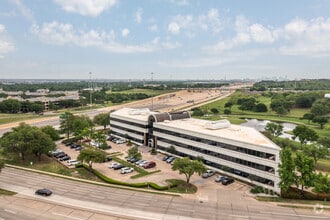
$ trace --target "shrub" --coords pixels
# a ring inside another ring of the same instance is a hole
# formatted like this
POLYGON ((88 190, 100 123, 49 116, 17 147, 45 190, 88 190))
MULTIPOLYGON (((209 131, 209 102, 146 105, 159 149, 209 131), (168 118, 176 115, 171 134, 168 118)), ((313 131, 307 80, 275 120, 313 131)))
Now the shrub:
POLYGON ((256 186, 249 191, 254 194, 260 193, 264 193, 264 189, 260 186, 256 186))

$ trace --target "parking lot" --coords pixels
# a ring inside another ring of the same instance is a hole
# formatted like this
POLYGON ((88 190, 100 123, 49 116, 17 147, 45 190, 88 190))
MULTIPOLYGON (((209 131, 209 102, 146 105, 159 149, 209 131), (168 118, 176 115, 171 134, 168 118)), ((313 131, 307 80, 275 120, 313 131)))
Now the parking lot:
MULTIPOLYGON (((147 169, 149 172, 157 170, 161 170, 160 172, 149 175, 135 179, 131 179, 130 177, 139 173, 136 170, 131 173, 121 174, 120 169, 116 170, 109 168, 110 164, 114 161, 112 161, 101 163, 94 163, 92 167, 110 178, 115 179, 121 181, 133 183, 134 182, 152 182, 156 183, 160 185, 167 185, 165 179, 181 179, 185 180, 185 175, 179 175, 178 171, 172 171, 171 168, 171 164, 170 164, 162 160, 165 154, 159 153, 156 155, 151 155, 149 151, 150 148, 143 146, 139 146, 139 150, 142 155, 142 159, 156 162, 156 167, 147 169)), ((195 174, 191 177, 190 182, 198 187, 198 193, 191 195, 183 195, 186 197, 196 197, 201 200, 210 200, 217 201, 218 197, 219 191, 239 191, 238 195, 244 196, 245 192, 251 187, 247 185, 238 181, 228 185, 223 185, 214 181, 217 174, 212 176, 208 178, 203 178, 195 174)), ((112 142, 108 141, 108 143, 112 148, 105 151, 110 154, 118 152, 123 154, 117 157, 126 161, 127 152, 130 147, 125 144, 116 144, 112 142)), ((70 155, 72 159, 77 159, 79 152, 61 143, 58 143, 58 148, 70 155)), ((67 165, 67 161, 64 161, 60 163, 67 165)))

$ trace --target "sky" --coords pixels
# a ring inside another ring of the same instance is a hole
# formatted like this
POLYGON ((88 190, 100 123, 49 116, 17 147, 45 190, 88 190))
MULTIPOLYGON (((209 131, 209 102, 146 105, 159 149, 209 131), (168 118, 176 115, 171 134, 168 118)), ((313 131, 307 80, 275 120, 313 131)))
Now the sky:
POLYGON ((259 79, 279 79, 330 78, 330 0, 279 0, 275 1, 255 0, 142 0, 138 1, 130 0, 0 0, 0 79, 92 79, 189 80, 259 79))

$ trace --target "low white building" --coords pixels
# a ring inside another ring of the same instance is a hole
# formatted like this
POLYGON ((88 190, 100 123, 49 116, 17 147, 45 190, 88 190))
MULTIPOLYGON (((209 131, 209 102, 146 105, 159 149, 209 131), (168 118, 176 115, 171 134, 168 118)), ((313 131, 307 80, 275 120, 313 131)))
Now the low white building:
POLYGON ((110 113, 110 127, 114 135, 130 139, 136 143, 155 147, 159 151, 166 152, 172 145, 175 149, 175 154, 183 157, 187 156, 191 158, 202 158, 204 163, 208 166, 220 172, 238 179, 273 190, 275 192, 280 193, 278 170, 280 148, 270 140, 253 128, 230 124, 228 120, 223 120, 214 122, 200 119, 190 118, 189 112, 165 113, 152 112, 148 109, 136 109, 124 108, 110 113))

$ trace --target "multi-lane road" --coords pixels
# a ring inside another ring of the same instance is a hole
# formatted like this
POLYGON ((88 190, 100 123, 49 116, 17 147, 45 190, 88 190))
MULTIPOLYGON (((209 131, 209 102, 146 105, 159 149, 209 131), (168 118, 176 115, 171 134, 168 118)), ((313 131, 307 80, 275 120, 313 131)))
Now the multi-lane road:
POLYGON ((249 198, 240 201, 235 192, 225 191, 219 191, 217 202, 207 201, 185 198, 180 196, 164 195, 129 190, 74 181, 52 176, 29 172, 12 168, 6 167, 0 175, 0 188, 6 189, 18 192, 19 196, 6 201, 0 200, 0 219, 105 219, 118 216, 129 219, 209 219, 293 219, 301 220, 304 219, 330 219, 325 213, 317 213, 310 210, 286 208, 259 202, 249 198), (34 195, 35 189, 46 187, 52 189, 54 193, 49 197, 43 197, 34 195))

